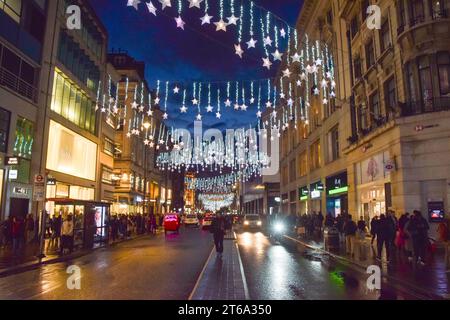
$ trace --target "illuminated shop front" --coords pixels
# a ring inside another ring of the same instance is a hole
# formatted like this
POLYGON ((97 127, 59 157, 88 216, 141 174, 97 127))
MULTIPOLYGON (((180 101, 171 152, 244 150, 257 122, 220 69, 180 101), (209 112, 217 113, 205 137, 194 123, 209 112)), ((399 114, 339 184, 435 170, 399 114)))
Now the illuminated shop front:
POLYGON ((82 248, 92 248, 94 245, 104 243, 108 241, 108 222, 110 215, 110 204, 106 203, 99 203, 91 201, 74 200, 66 199, 48 199, 48 203, 52 203, 51 209, 49 210, 51 217, 57 217, 61 216, 64 221, 70 214, 73 218, 74 226, 74 247, 79 249, 82 248))
POLYGON ((309 193, 310 199, 310 213, 317 213, 322 212, 322 195, 324 190, 324 186, 322 182, 318 180, 318 182, 311 184, 310 185, 310 195, 309 193))
POLYGON ((326 201, 327 205, 327 213, 331 213, 334 218, 344 213, 348 213, 348 192, 347 173, 346 171, 339 174, 332 176, 326 178, 326 191, 327 197, 326 201))
POLYGON ((386 164, 390 162, 389 154, 387 151, 373 156, 361 162, 356 164, 357 192, 357 196, 359 211, 359 215, 362 215, 366 221, 370 221, 374 216, 386 213, 387 209, 389 209, 391 201, 391 192, 390 175, 389 170, 386 170, 386 164))
POLYGON ((300 205, 300 215, 306 214, 309 213, 308 210, 308 204, 309 194, 309 190, 307 186, 302 186, 304 187, 299 188, 298 195, 299 195, 300 205))

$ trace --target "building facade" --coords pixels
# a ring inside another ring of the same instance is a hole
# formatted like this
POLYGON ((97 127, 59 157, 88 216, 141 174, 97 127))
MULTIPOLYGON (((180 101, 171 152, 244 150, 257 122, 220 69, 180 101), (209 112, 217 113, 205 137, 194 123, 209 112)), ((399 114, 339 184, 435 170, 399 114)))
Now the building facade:
MULTIPOLYGON (((290 129, 283 134, 281 153, 281 193, 290 203, 284 210, 298 214, 309 213, 315 211, 330 212, 336 215, 346 211, 356 216, 362 216, 368 221, 374 216, 392 210, 398 215, 418 208, 431 222, 438 221, 444 214, 448 218, 450 194, 450 148, 449 53, 450 4, 446 1, 419 0, 415 1, 359 1, 306 1, 298 21, 298 30, 306 32, 313 38, 329 44, 333 48, 336 70, 337 96, 334 102, 318 108, 311 106, 313 114, 317 115, 303 131, 290 129), (369 28, 367 22, 367 7, 373 4, 379 5, 381 12, 380 29, 369 28)), ((432 229, 436 229, 436 224, 431 223, 432 229)))

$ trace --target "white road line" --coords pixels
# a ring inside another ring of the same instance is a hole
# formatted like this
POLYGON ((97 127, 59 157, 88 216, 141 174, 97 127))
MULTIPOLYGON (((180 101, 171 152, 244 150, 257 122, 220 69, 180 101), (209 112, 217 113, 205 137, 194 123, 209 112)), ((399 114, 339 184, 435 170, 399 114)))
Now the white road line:
MULTIPOLYGON (((240 268, 242 279, 244 287, 244 291, 245 297, 246 300, 250 300, 250 296, 249 293, 246 279, 243 266, 242 260, 240 254, 239 248, 237 242, 235 244, 236 246, 240 268)), ((234 234, 236 239, 237 239, 236 234, 235 232, 234 234)))
POLYGON ((193 297, 199 285, 204 273, 209 262, 211 258, 212 257, 215 250, 215 248, 213 247, 209 256, 207 260, 204 265, 202 270, 191 293, 189 296, 188 300, 192 300, 193 297))

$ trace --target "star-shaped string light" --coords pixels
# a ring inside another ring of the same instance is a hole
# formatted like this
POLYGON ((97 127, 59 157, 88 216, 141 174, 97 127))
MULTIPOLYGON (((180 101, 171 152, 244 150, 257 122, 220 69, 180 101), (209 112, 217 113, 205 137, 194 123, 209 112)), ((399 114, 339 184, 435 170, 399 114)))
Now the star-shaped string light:
POLYGON ((156 7, 154 6, 152 2, 148 2, 150 3, 146 3, 149 13, 151 13, 155 16, 157 15, 156 11, 157 11, 156 7))
POLYGON ((180 109, 180 112, 183 113, 187 113, 187 107, 186 106, 182 106, 180 109))
POLYGON ((254 104, 255 102, 255 98, 252 97, 250 100, 250 104, 254 104))
POLYGON ((238 103, 235 103, 234 105, 234 109, 237 110, 239 110, 240 107, 238 103))
POLYGON ((200 5, 202 1, 203 3, 203 0, 188 0, 189 4, 189 8, 191 8, 195 7, 200 9, 200 5))
POLYGON ((268 108, 272 107, 272 102, 270 101, 269 100, 266 104, 266 108, 268 108))
POLYGON ((209 113, 213 112, 213 107, 210 105, 209 104, 206 108, 206 111, 209 113))
POLYGON ((202 115, 199 113, 196 118, 199 122, 200 121, 202 120, 202 115))
POLYGON ((166 113, 163 114, 163 119, 166 120, 168 119, 168 114, 166 113))
POLYGON ((139 0, 128 0, 127 5, 127 6, 131 6, 135 8, 137 11, 138 9, 138 5, 142 2, 139 0))
POLYGON ((216 118, 219 119, 221 118, 221 113, 219 112, 216 113, 216 118))
POLYGON ((238 55, 242 60, 242 55, 244 52, 242 49, 240 44, 238 44, 233 47, 235 47, 235 51, 236 55, 238 55))
POLYGON ((163 10, 167 7, 172 7, 171 0, 159 0, 159 2, 160 2, 162 6, 162 10, 163 10))
POLYGON ((264 40, 264 46, 272 46, 272 42, 273 42, 270 37, 271 36, 267 36, 264 40))
POLYGON ((227 18, 228 20, 228 25, 237 25, 237 21, 240 19, 238 17, 234 16, 234 14, 231 15, 233 16, 231 16, 227 18))
POLYGON ((207 14, 209 13, 205 13, 205 15, 201 18, 200 19, 202 23, 200 24, 202 25, 207 24, 211 24, 211 19, 214 17, 207 14))
POLYGON ((252 48, 256 48, 256 44, 257 42, 252 36, 251 38, 247 43, 248 49, 252 48))
POLYGON ((179 17, 175 18, 176 24, 177 24, 177 28, 179 28, 183 30, 184 30, 184 27, 186 23, 183 20, 181 16, 177 16, 179 17))
POLYGON ((283 77, 288 77, 288 79, 291 75, 292 74, 290 70, 288 69, 290 68, 286 68, 283 72, 283 77))
POLYGON ((158 97, 156 97, 154 101, 156 105, 158 105, 160 101, 160 98, 158 97))
POLYGON ((216 31, 222 31, 226 32, 227 31, 226 27, 227 29, 227 23, 222 19, 218 20, 220 21, 214 23, 216 26, 216 31))
POLYGON ((263 67, 266 67, 269 71, 272 65, 272 63, 269 58, 262 58, 263 62, 263 67))
POLYGON ((280 34, 282 38, 285 38, 286 36, 286 32, 284 28, 283 28, 280 30, 280 34))
POLYGON ((195 97, 193 100, 192 98, 192 103, 193 105, 197 105, 198 103, 198 101, 195 97))
POLYGON ((300 62, 300 60, 301 56, 296 52, 295 54, 291 56, 292 60, 292 62, 300 62))
POLYGON ((178 94, 180 90, 180 89, 177 85, 173 90, 174 94, 178 94))
POLYGON ((261 111, 257 111, 256 115, 257 115, 258 118, 261 118, 262 114, 262 112, 261 111))
POLYGON ((247 111, 248 106, 244 103, 243 103, 241 107, 241 110, 246 111, 247 111))
POLYGON ((278 51, 280 50, 276 49, 277 50, 273 53, 272 54, 273 58, 274 56, 274 61, 278 60, 280 61, 282 60, 282 56, 283 54, 278 51))
POLYGON ((227 107, 231 107, 231 102, 229 98, 225 101, 225 106, 227 107))

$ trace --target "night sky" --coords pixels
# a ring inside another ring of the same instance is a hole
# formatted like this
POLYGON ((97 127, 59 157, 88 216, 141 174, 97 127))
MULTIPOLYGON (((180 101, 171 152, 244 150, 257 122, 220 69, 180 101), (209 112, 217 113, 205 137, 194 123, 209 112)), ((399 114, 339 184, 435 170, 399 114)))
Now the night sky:
MULTIPOLYGON (((247 51, 247 46, 243 45, 244 55, 242 61, 234 52, 237 30, 235 26, 229 27, 228 32, 216 32, 214 26, 201 26, 200 17, 204 16, 203 3, 201 11, 196 8, 188 9, 188 0, 183 0, 184 9, 182 15, 186 25, 184 31, 177 28, 174 19, 178 15, 176 7, 177 1, 172 0, 172 7, 161 11, 161 4, 156 0, 151 0, 158 11, 156 17, 149 13, 145 5, 141 4, 138 11, 126 6, 127 0, 89 0, 109 32, 109 48, 125 50, 135 58, 146 62, 146 78, 151 88, 156 88, 156 80, 171 81, 170 89, 177 83, 185 84, 197 81, 243 81, 274 77, 278 66, 275 62, 270 71, 262 67, 262 59, 264 52, 261 47, 247 51)), ((256 106, 252 105, 246 112, 223 108, 221 120, 215 118, 214 113, 203 118, 204 126, 222 129, 246 126, 256 120, 256 106)), ((255 4, 270 11, 287 22, 290 26, 294 26, 302 5, 303 0, 254 0, 255 4)), ((180 114, 179 109, 181 102, 169 99, 169 118, 168 125, 191 128, 197 112, 190 102, 192 98, 188 95, 187 100, 190 111, 186 114, 180 114)), ((217 6, 220 0, 209 0, 210 7, 209 14, 213 16, 212 23, 218 20, 217 6)), ((244 21, 243 44, 249 40, 248 21, 244 21)), ((256 38, 259 34, 259 24, 255 22, 256 38)), ((243 0, 244 5, 248 5, 248 0, 243 0)), ((231 15, 225 11, 225 17, 231 15)), ((239 5, 241 0, 235 0, 239 5)), ((206 95, 202 99, 206 102, 206 95)), ((161 91, 165 88, 162 84, 161 91)), ((204 111, 205 103, 202 107, 204 111)))

